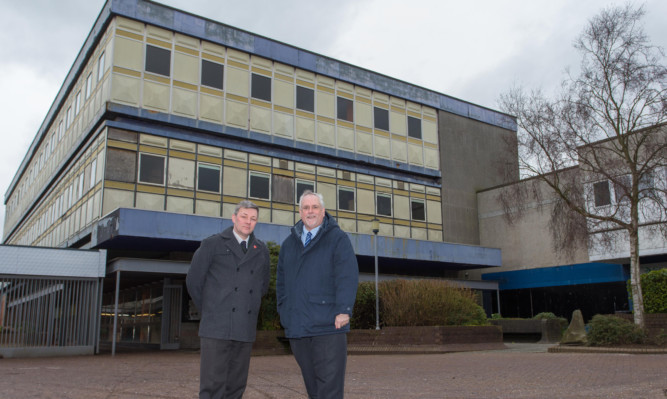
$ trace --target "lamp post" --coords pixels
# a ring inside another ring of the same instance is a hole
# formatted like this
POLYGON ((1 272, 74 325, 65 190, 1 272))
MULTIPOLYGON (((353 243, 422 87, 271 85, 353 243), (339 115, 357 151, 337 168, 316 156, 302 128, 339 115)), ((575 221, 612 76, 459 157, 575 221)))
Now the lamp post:
POLYGON ((377 235, 379 231, 379 221, 376 217, 372 221, 372 230, 374 234, 374 249, 375 271, 375 283, 376 315, 376 330, 380 330, 379 319, 379 302, 378 279, 378 237, 377 235))

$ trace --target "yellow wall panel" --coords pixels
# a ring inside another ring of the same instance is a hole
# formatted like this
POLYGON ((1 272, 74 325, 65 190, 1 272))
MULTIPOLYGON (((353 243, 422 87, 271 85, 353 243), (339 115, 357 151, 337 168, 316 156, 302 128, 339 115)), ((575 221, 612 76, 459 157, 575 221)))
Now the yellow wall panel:
POLYGON ((403 162, 407 162, 407 143, 402 141, 391 139, 392 153, 392 159, 398 161, 403 162))
POLYGON ((425 147, 424 150, 424 163, 426 167, 439 170, 440 169, 439 160, 439 154, 437 150, 435 149, 425 147))
POLYGON ((360 213, 371 214, 375 214, 375 201, 374 192, 370 190, 357 189, 357 211, 360 213))
POLYGON ((195 213, 199 215, 215 217, 220 217, 220 203, 211 201, 197 200, 196 202, 195 213))
POLYGON ((327 123, 317 122, 317 144, 326 146, 331 147, 335 147, 335 126, 327 123))
POLYGON ((316 94, 316 106, 317 114, 330 118, 335 118, 335 95, 331 94, 318 90, 316 94))
POLYGON ((137 71, 143 70, 143 43, 117 36, 115 39, 113 60, 114 66, 117 66, 137 71))
POLYGON ((410 220, 410 202, 408 197, 393 195, 393 204, 394 210, 393 216, 398 219, 410 220))
POLYGON ((168 112, 169 108, 170 91, 170 87, 166 85, 145 81, 144 80, 143 101, 143 107, 158 110, 164 112, 168 112))
POLYGON ((394 235, 395 237, 404 238, 410 238, 410 228, 406 226, 394 226, 394 235))
POLYGON ((170 187, 174 187, 186 189, 194 189, 195 181, 195 162, 188 160, 170 157, 169 159, 168 172, 168 184, 170 187))
POLYGON ((443 235, 441 230, 437 230, 429 229, 428 232, 428 239, 431 241, 443 241, 443 235))
POLYGON ((408 160, 410 164, 422 166, 424 164, 423 155, 423 147, 420 145, 408 144, 408 160))
POLYGON ((397 134, 403 136, 405 136, 407 132, 407 119, 406 115, 402 113, 396 112, 392 110, 390 113, 390 127, 391 133, 397 134))
POLYGON ((192 214, 193 212, 193 199, 188 198, 168 196, 167 199, 167 208, 166 210, 170 212, 192 214))
POLYGON ((197 98, 198 94, 195 92, 174 87, 172 93, 173 97, 172 106, 172 112, 176 114, 194 118, 196 117, 196 112, 197 98))
POLYGON ((273 96, 273 103, 276 105, 281 106, 292 109, 295 107, 294 90, 294 85, 290 83, 284 81, 278 80, 273 80, 273 87, 274 91, 273 96))
POLYGON ((379 136, 374 136, 375 145, 375 149, 374 153, 376 157, 382 158, 389 159, 391 155, 391 144, 389 139, 379 136))
POLYGON ((162 211, 164 210, 164 201, 165 197, 164 195, 145 193, 138 192, 136 195, 136 208, 149 210, 162 211))
POLYGON ((199 58, 194 56, 177 52, 174 52, 173 57, 173 79, 194 85, 198 85, 200 80, 199 77, 199 58))
POLYGON ((172 32, 168 30, 156 27, 156 26, 151 25, 147 25, 146 28, 146 33, 148 37, 151 37, 166 41, 171 41, 172 39, 172 32))
POLYGON ((293 223, 293 218, 294 212, 288 211, 278 210, 274 209, 272 212, 272 223, 282 225, 286 225, 291 226, 293 223))
POLYGON ((315 122, 314 120, 298 117, 296 119, 296 140, 312 143, 314 143, 315 139, 315 122))
POLYGON ((200 103, 199 116, 201 119, 219 123, 223 123, 223 112, 224 102, 221 97, 211 96, 204 94, 200 94, 200 103))
POLYGON ((133 20, 122 17, 116 17, 115 21, 117 26, 122 29, 134 32, 138 34, 143 34, 144 24, 133 20))
POLYGON ((219 57, 225 57, 225 48, 217 44, 212 43, 207 41, 203 41, 201 42, 202 48, 202 50, 215 55, 219 57))
POLYGON ((274 127, 273 131, 275 135, 292 139, 294 135, 294 116, 289 114, 279 113, 281 112, 275 112, 273 116, 274 118, 274 127))
POLYGON ((247 198, 247 172, 246 170, 229 167, 225 167, 223 170, 223 194, 243 198, 247 198))
POLYGON ((435 122, 428 121, 426 120, 422 120, 422 137, 424 141, 436 144, 438 143, 437 126, 435 122))
POLYGON ((336 185, 327 183, 317 182, 316 187, 316 191, 322 195, 325 203, 325 209, 334 210, 337 208, 337 202, 336 200, 337 196, 336 189, 336 185))
POLYGON ((248 105, 240 103, 233 101, 226 101, 226 119, 228 124, 232 125, 246 129, 248 128, 248 105))
POLYGON ((225 73, 226 77, 225 82, 225 86, 228 93, 236 95, 243 97, 249 97, 250 93, 249 88, 249 72, 236 68, 229 68, 225 68, 225 73))
POLYGON ((251 106, 250 109, 250 126, 251 130, 267 133, 271 133, 271 110, 263 107, 251 106))
POLYGON ((337 132, 337 148, 349 151, 354 151, 355 144, 354 129, 345 128, 338 126, 336 130, 337 132))
POLYGON ((357 133, 357 152, 368 155, 372 155, 373 149, 373 136, 370 134, 361 133, 357 133))
POLYGON ((130 191, 120 190, 106 188, 104 189, 103 208, 102 213, 107 214, 117 208, 134 208, 134 192, 130 191))
POLYGON ((113 82, 112 84, 111 99, 112 101, 134 106, 139 106, 140 91, 141 85, 141 80, 134 78, 113 73, 112 78, 113 82))
POLYGON ((373 111, 371 105, 362 103, 355 100, 354 119, 356 124, 361 126, 372 127, 373 125, 372 119, 372 115, 373 111))
POLYGON ((427 240, 428 238, 427 230, 423 228, 414 228, 413 226, 412 231, 412 238, 414 239, 423 240, 427 240))
POLYGON ((427 222, 429 223, 442 224, 442 220, 441 203, 437 201, 433 201, 427 200, 426 202, 427 222))
POLYGON ((348 232, 356 232, 356 220, 353 219, 339 218, 338 217, 337 221, 341 229, 342 230, 348 232))

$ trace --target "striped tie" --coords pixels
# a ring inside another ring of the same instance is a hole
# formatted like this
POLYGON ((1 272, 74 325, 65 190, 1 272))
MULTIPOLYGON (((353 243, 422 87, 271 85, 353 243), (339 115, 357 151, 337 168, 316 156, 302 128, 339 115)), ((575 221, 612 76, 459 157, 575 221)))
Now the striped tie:
POLYGON ((308 245, 311 241, 312 233, 310 232, 308 232, 306 236, 304 246, 308 246, 308 245))

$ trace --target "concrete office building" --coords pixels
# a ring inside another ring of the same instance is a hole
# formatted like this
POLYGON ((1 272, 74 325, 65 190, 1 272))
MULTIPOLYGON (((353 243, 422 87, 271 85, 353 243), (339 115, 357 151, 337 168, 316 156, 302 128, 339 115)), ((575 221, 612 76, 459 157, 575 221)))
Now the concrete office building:
MULTIPOLYGON (((153 2, 141 0, 107 0, 6 193, 5 244, 106 250, 108 261, 102 325, 103 340, 113 336, 112 311, 118 289, 120 308, 116 337, 124 342, 161 344, 165 348, 177 347, 181 328, 196 316, 183 289, 183 278, 200 240, 229 226, 233 208, 240 200, 250 198, 261 207, 257 236, 280 244, 298 217, 297 198, 303 190, 311 188, 323 194, 327 209, 351 237, 363 275, 371 278, 374 268, 374 239, 378 240, 381 274, 462 279, 467 271, 501 266, 501 250, 480 245, 476 192, 517 179, 516 153, 500 145, 517 134, 512 117, 461 100, 153 2), (372 219, 380 221, 377 237, 372 230, 372 219)), ((462 281, 484 293, 486 311, 494 309, 496 281, 462 281)))

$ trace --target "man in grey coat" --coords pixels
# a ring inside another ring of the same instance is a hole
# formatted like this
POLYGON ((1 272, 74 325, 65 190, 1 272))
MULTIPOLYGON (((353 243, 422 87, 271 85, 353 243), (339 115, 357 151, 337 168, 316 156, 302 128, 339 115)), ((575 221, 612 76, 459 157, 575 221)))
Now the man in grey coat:
POLYGON ((258 219, 259 207, 250 201, 241 201, 237 206, 232 217, 233 226, 202 241, 200 247, 194 254, 186 280, 188 291, 201 315, 199 334, 201 343, 200 382, 199 397, 203 399, 223 399, 241 398, 246 387, 252 345, 256 336, 256 325, 262 297, 268 291, 270 268, 269 252, 265 244, 254 236, 253 231, 258 219))

